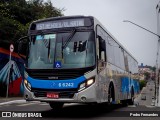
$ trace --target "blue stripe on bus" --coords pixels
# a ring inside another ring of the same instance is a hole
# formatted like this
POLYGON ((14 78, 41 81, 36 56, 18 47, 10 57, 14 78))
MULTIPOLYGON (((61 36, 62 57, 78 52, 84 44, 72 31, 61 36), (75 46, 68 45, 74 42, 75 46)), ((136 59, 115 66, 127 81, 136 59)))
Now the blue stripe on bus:
POLYGON ((122 93, 129 93, 130 90, 129 87, 130 82, 129 84, 130 80, 129 82, 130 79, 127 77, 122 77, 121 80, 122 84, 121 82, 122 85, 121 86, 122 93))
POLYGON ((61 80, 41 80, 32 78, 28 76, 28 77, 27 79, 30 84, 31 84, 32 88, 36 88, 47 89, 67 89, 78 88, 79 84, 85 81, 87 79, 83 76, 79 77, 75 79, 61 80))
POLYGON ((122 83, 121 88, 122 93, 130 93, 131 91, 131 87, 133 86, 135 94, 136 92, 137 94, 140 90, 139 84, 138 80, 134 79, 130 79, 129 77, 122 77, 121 80, 121 85, 122 83))
POLYGON ((137 80, 133 80, 134 87, 134 91, 135 93, 139 93, 140 92, 140 88, 139 81, 137 80))

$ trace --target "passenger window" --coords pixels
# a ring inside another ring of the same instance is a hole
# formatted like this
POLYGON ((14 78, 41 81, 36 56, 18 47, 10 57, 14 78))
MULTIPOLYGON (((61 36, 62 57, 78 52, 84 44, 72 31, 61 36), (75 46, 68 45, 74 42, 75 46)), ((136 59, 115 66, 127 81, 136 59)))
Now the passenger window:
POLYGON ((101 36, 98 36, 99 44, 99 60, 106 61, 106 47, 105 40, 103 40, 101 36))
POLYGON ((98 55, 98 72, 102 71, 105 67, 106 65, 106 47, 105 40, 102 39, 102 37, 98 36, 98 52, 99 50, 98 55))

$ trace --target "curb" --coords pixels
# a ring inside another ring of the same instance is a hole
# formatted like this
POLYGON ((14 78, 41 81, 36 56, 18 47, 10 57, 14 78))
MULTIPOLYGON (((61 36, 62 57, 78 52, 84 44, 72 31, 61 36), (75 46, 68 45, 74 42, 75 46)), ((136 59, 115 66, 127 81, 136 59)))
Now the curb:
POLYGON ((0 105, 6 105, 16 103, 26 103, 26 100, 11 100, 13 101, 4 102, 0 103, 0 105))

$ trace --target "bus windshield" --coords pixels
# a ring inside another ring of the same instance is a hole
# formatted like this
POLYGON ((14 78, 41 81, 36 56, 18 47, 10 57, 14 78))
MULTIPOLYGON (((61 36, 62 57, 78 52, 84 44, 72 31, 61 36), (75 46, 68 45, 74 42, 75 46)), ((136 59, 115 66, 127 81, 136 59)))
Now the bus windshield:
POLYGON ((31 40, 29 53, 28 58, 28 69, 61 69, 80 68, 89 67, 95 65, 95 53, 94 32, 91 31, 87 32, 89 31, 85 32, 75 32, 59 33, 49 34, 37 35, 31 40))

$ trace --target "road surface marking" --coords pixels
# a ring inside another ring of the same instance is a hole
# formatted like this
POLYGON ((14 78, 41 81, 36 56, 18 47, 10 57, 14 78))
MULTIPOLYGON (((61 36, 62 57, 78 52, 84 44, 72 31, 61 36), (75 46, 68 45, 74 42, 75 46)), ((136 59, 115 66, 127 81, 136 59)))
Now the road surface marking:
POLYGON ((128 107, 136 107, 136 105, 128 105, 128 107))
POLYGON ((45 106, 46 105, 50 105, 47 103, 42 103, 39 105, 45 106))
POLYGON ((155 108, 155 106, 148 105, 144 105, 149 108, 155 108))
POLYGON ((14 100, 12 101, 4 102, 0 103, 0 107, 2 105, 7 105, 15 103, 26 103, 26 100, 14 100))
MULTIPOLYGON (((21 104, 16 106, 28 106, 29 105, 37 104, 37 103, 33 103, 32 101, 31 103, 21 104)), ((39 104, 39 103, 38 103, 39 104)))

